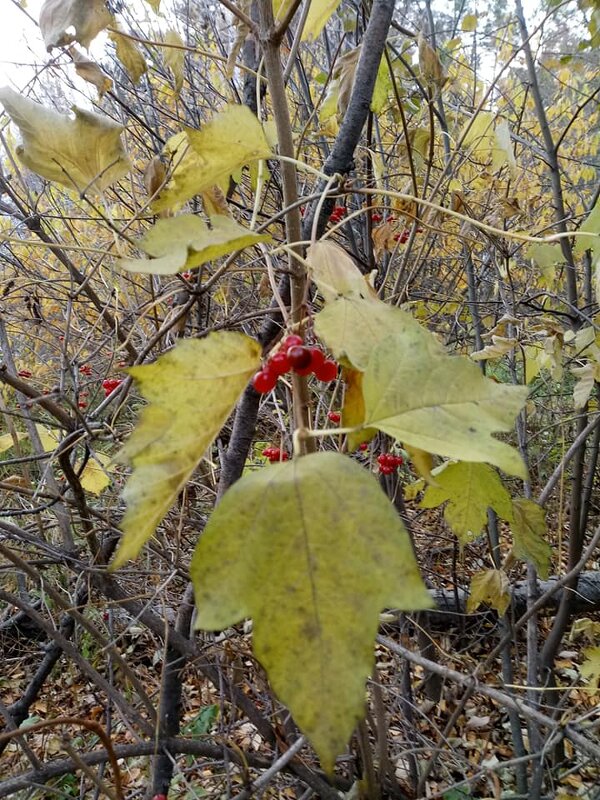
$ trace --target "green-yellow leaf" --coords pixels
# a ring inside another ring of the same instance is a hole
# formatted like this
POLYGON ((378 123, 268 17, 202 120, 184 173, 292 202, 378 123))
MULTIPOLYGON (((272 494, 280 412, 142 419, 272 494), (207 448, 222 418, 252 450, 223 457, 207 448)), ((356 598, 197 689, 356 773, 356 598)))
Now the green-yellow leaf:
POLYGON ((339 6, 341 0, 311 0, 309 9, 302 35, 302 41, 314 41, 320 34, 323 28, 329 19, 339 6))
POLYGON ((161 211, 183 203, 195 195, 216 184, 225 185, 232 173, 253 160, 271 157, 271 151, 260 123, 247 106, 230 105, 216 115, 199 130, 189 129, 170 138, 165 147, 166 152, 171 158, 174 165, 170 181, 152 206, 155 211, 161 211))
MULTIPOLYGON (((117 57, 132 80, 135 85, 147 70, 147 64, 145 59, 135 41, 124 34, 125 33, 114 31, 109 32, 109 37, 114 43, 117 57)), ((114 27, 120 29, 119 25, 114 27)))
POLYGON ((596 380, 600 380, 600 365, 590 362, 581 367, 575 367, 570 370, 577 380, 573 389, 574 407, 579 410, 586 405, 594 388, 596 380))
POLYGON ((43 39, 48 51, 55 47, 62 47, 77 41, 87 49, 94 37, 111 22, 111 15, 104 0, 45 0, 40 12, 39 24, 43 39))
POLYGON ((166 47, 163 48, 165 65, 170 68, 174 79, 174 86, 177 93, 179 93, 183 85, 184 73, 185 45, 181 37, 177 31, 171 29, 166 32, 164 40, 166 47))
POLYGON ((462 21, 461 26, 462 31, 467 32, 471 32, 477 29, 478 22, 478 18, 477 14, 469 14, 464 17, 462 21))
POLYGON ((407 535, 395 510, 372 477, 354 461, 334 452, 321 452, 252 472, 234 484, 214 511, 196 549, 190 569, 195 589, 198 628, 219 630, 252 616, 255 654, 265 668, 276 694, 290 709, 296 722, 309 738, 328 772, 365 710, 365 681, 373 667, 373 646, 380 612, 385 606, 413 610, 431 606, 430 598, 422 583, 407 535))
POLYGON ((364 371, 369 363, 369 358, 374 347, 391 335, 405 335, 410 338, 412 347, 418 347, 421 352, 442 352, 441 346, 434 336, 422 326, 408 313, 394 306, 368 299, 341 297, 327 304, 324 309, 315 316, 315 329, 317 334, 327 345, 338 359, 345 359, 356 369, 364 371))
POLYGON ((108 118, 86 110, 74 108, 75 118, 55 112, 21 95, 6 86, 0 89, 0 100, 9 116, 21 131, 22 143, 17 148, 17 154, 25 166, 47 179, 52 180, 77 190, 90 189, 99 192, 122 177, 130 167, 120 139, 123 128, 108 118))
POLYGON ((500 615, 504 614, 509 606, 511 597, 508 577, 503 570, 488 570, 474 574, 471 579, 470 594, 467 601, 467 612, 472 613, 482 604, 486 604, 498 611, 500 615))
POLYGON ((579 669, 581 675, 589 680, 591 684, 597 688, 600 684, 600 647, 592 647, 582 650, 585 660, 579 669))
POLYGON ((362 389, 362 373, 349 368, 344 370, 343 377, 345 386, 342 416, 342 426, 346 428, 353 427, 361 429, 349 433, 347 439, 347 447, 349 452, 353 452, 362 442, 366 442, 373 438, 378 432, 373 429, 362 429, 365 410, 362 389))
POLYGON ((544 509, 533 501, 525 498, 520 498, 513 501, 513 518, 511 522, 511 527, 513 535, 513 552, 516 557, 532 564, 544 580, 548 578, 551 562, 552 548, 545 538, 547 531, 544 509))
POLYGON ((133 472, 123 493, 128 506, 122 525, 123 537, 112 565, 113 570, 137 555, 175 500, 234 407, 240 394, 260 363, 260 347, 255 341, 242 334, 231 332, 216 332, 203 339, 182 341, 172 350, 150 365, 133 367, 129 371, 149 405, 143 411, 139 422, 118 458, 133 465, 133 472))
POLYGON ((257 234, 237 224, 233 219, 220 215, 214 217, 211 221, 212 229, 197 216, 187 214, 158 220, 154 226, 144 235, 138 246, 153 258, 149 259, 122 259, 118 261, 120 267, 129 271, 163 275, 172 275, 184 270, 190 269, 234 251, 242 249, 262 241, 269 241, 271 236, 264 234, 257 234))
POLYGON ((476 364, 466 358, 449 356, 442 352, 424 348, 420 335, 409 329, 401 335, 390 336, 373 349, 363 381, 363 390, 366 408, 365 424, 380 429, 398 440, 425 450, 459 460, 492 463, 508 473, 526 477, 526 468, 517 450, 493 437, 492 433, 511 430, 517 414, 526 400, 526 387, 506 386, 485 378, 476 364))
POLYGON ((512 520, 512 507, 510 495, 495 470, 487 464, 468 462, 464 461, 448 465, 435 475, 435 484, 427 487, 420 506, 427 508, 435 508, 448 500, 444 513, 444 517, 462 545, 469 543, 481 533, 487 521, 487 508, 493 508, 502 519, 512 520))

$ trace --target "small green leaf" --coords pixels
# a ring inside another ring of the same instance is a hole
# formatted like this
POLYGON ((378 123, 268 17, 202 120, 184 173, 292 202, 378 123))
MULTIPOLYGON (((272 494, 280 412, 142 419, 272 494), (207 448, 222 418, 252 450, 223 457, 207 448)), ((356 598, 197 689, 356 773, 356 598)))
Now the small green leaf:
POLYGON ((423 347, 421 336, 410 330, 401 335, 390 336, 373 349, 363 381, 363 390, 366 408, 365 425, 378 428, 398 440, 427 451, 459 460, 491 463, 508 473, 526 477, 526 468, 517 450, 492 436, 496 432, 510 430, 527 396, 527 388, 500 384, 484 377, 478 367, 467 358, 450 356, 423 347))
POLYGON ((446 521, 463 546, 478 536, 487 522, 487 508, 493 508, 500 517, 507 520, 512 520, 512 507, 510 495, 504 486, 497 472, 487 464, 467 462, 452 463, 435 474, 435 485, 428 485, 421 503, 422 508, 434 508, 448 501, 444 514, 446 521))
POLYGON ((87 110, 74 107, 75 118, 55 112, 21 95, 6 86, 0 89, 0 100, 9 116, 18 127, 22 138, 22 144, 17 147, 17 154, 25 166, 45 178, 64 185, 72 189, 100 192, 123 176, 131 168, 120 139, 123 128, 108 118, 87 110))
POLYGON ((550 545, 544 538, 547 532, 544 509, 533 501, 525 498, 521 498, 513 501, 513 518, 511 524, 514 540, 513 550, 515 557, 533 564, 543 580, 548 578, 551 561, 552 549, 550 545))
POLYGON ((470 594, 467 601, 467 612, 471 613, 482 604, 486 604, 498 611, 500 615, 504 614, 509 606, 511 597, 508 577, 503 570, 488 570, 473 574, 471 581, 470 594))
POLYGON ((138 554, 177 497, 232 410, 240 394, 260 362, 260 346, 246 335, 232 332, 216 332, 203 339, 182 341, 171 351, 157 359, 153 364, 128 369, 149 404, 143 411, 139 422, 119 456, 120 460, 133 464, 133 472, 123 493, 128 506, 122 525, 123 537, 112 564, 113 571, 138 554))
POLYGON ((157 212, 180 205, 192 197, 216 184, 227 188, 229 176, 244 165, 261 158, 268 158, 272 153, 260 123, 248 107, 241 105, 230 105, 216 115, 199 130, 188 129, 170 138, 164 149, 174 165, 169 182, 153 204, 153 210, 157 212))
POLYGON ((265 234, 257 234, 239 225, 231 218, 220 215, 211 218, 211 229, 197 216, 189 214, 159 220, 144 236, 138 245, 153 259, 122 259, 117 262, 120 267, 129 271, 163 275, 171 275, 186 270, 262 241, 269 241, 271 237, 265 234))
POLYGON ((255 654, 267 671, 274 690, 291 711, 300 728, 307 734, 328 772, 364 712, 366 679, 373 667, 373 645, 380 611, 385 607, 413 610, 431 606, 430 598, 421 580, 408 537, 394 508, 372 476, 349 458, 333 452, 321 452, 249 473, 232 486, 215 509, 196 548, 190 569, 196 595, 197 627, 217 631, 252 616, 255 654))

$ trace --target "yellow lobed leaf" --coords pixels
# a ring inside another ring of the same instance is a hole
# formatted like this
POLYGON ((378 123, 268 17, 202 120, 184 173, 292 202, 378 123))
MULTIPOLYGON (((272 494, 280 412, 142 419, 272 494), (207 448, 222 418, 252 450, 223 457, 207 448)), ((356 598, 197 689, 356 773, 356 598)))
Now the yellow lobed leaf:
POLYGON ((511 597, 508 577, 503 570, 488 570, 473 574, 471 581, 470 594, 467 601, 467 612, 471 613, 482 604, 486 604, 498 611, 500 615, 504 614, 509 606, 511 597))
POLYGON ((87 49, 98 33, 111 23, 111 15, 104 0, 45 0, 40 12, 39 25, 48 52, 54 47, 62 47, 70 44, 75 40, 87 49))
POLYGON ((385 606, 409 610, 429 607, 432 603, 422 583, 409 539, 398 515, 374 478, 354 461, 338 453, 321 452, 249 473, 232 486, 215 510, 197 546, 190 567, 196 595, 197 627, 210 630, 221 629, 252 616, 255 654, 265 668, 276 694, 290 709, 300 728, 307 734, 326 770, 331 771, 337 754, 344 749, 355 726, 364 713, 366 679, 373 669, 373 647, 380 612, 385 606))
POLYGON ((122 177, 131 168, 120 139, 123 128, 106 117, 74 107, 75 118, 60 114, 18 94, 8 87, 2 87, 0 91, 0 100, 9 116, 18 127, 22 138, 22 144, 17 147, 17 155, 27 167, 45 178, 65 185, 72 189, 101 191, 122 177))
POLYGON ((186 269, 190 269, 234 251, 242 249, 262 241, 270 241, 270 236, 266 234, 257 234, 239 225, 229 217, 218 216, 212 219, 210 228, 198 216, 188 214, 159 220, 143 237, 138 246, 153 258, 149 259, 121 259, 117 262, 120 267, 128 271, 164 275, 171 275, 186 269))
POLYGON ((117 25, 118 30, 110 31, 109 37, 115 46, 116 55, 135 85, 147 70, 147 63, 141 51, 135 41, 124 34, 117 25))
POLYGON ((183 203, 195 195, 215 185, 223 185, 227 183, 231 174, 249 162, 271 156, 271 150, 259 121, 245 105, 230 105, 205 124, 200 131, 190 129, 175 135, 168 140, 165 149, 174 164, 170 180, 153 205, 154 211, 161 211, 183 203))
POLYGON ((511 520, 513 512, 510 495, 495 470, 486 464, 461 461, 457 463, 447 465, 435 475, 435 484, 427 487, 421 503, 422 508, 433 508, 447 502, 444 514, 446 521, 463 546, 479 536, 487 522, 488 508, 493 508, 502 519, 511 520))
POLYGON ((510 430, 527 396, 527 388, 500 384, 484 377, 476 364, 464 357, 449 356, 424 344, 421 334, 409 327, 404 333, 386 338, 372 351, 363 381, 363 390, 366 408, 365 424, 380 429, 398 440, 427 451, 459 460, 492 463, 508 473, 526 477, 526 468, 517 450, 493 437, 492 433, 510 430))
POLYGON ((115 570, 131 558, 135 558, 165 515, 226 420, 251 376, 260 365, 260 347, 255 341, 242 334, 231 332, 215 332, 204 339, 180 341, 175 348, 150 365, 134 367, 129 370, 149 404, 143 411, 139 423, 118 457, 134 467, 123 494, 128 507, 122 523, 123 537, 111 567, 115 570))
POLYGON ((320 34, 323 28, 329 19, 339 6, 341 0, 311 0, 309 9, 302 35, 302 41, 314 41, 320 34))
POLYGON ((185 49, 185 45, 181 37, 177 31, 171 29, 166 32, 164 40, 166 47, 163 48, 165 65, 170 68, 174 79, 174 86, 177 93, 179 93, 183 85, 184 73, 185 49))
POLYGON ((544 539, 547 529, 544 509, 533 501, 525 498, 518 498, 513 503, 513 518, 510 522, 514 540, 513 549, 514 554, 517 558, 532 563, 544 581, 548 577, 551 563, 552 549, 549 543, 544 539))

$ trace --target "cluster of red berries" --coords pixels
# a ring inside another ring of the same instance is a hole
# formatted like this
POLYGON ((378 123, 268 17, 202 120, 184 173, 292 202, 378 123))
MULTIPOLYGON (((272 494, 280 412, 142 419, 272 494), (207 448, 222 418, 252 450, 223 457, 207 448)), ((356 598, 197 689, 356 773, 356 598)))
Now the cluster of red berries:
POLYGON ((345 206, 335 206, 329 218, 332 223, 336 223, 341 221, 347 214, 347 210, 345 206))
POLYGON ((283 461, 287 461, 289 458, 289 454, 285 451, 280 450, 280 448, 269 446, 262 451, 262 455, 268 459, 271 463, 283 461))
POLYGON ((26 369, 22 369, 17 372, 19 377, 26 378, 31 378, 33 374, 32 372, 26 369))
POLYGON ((106 397, 108 397, 117 387, 121 385, 123 381, 119 379, 105 379, 102 383, 102 387, 104 391, 106 397))
POLYGON ((266 393, 272 390, 275 386, 279 377, 292 370, 299 375, 306 376, 313 373, 319 381, 330 382, 336 378, 338 369, 336 362, 327 359, 324 353, 317 347, 307 347, 300 336, 293 334, 285 338, 280 349, 267 361, 259 372, 254 375, 252 383, 256 391, 260 393, 266 393))
POLYGON ((403 464, 403 460, 402 456, 398 456, 391 453, 382 453, 377 458, 380 474, 388 475, 392 474, 403 464))
POLYGON ((79 372, 83 375, 87 376, 91 376, 92 374, 92 369, 91 365, 87 364, 83 365, 79 367, 79 372))
POLYGON ((383 216, 379 213, 375 212, 371 214, 371 219, 373 223, 378 223, 382 221, 383 220, 383 216))

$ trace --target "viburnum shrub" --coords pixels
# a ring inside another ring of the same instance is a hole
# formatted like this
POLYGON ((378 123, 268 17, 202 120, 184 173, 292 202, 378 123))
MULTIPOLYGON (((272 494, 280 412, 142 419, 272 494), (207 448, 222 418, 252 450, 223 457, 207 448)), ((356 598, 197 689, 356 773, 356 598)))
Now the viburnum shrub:
POLYGON ((272 355, 263 366, 261 370, 255 374, 252 383, 256 391, 262 394, 271 391, 275 386, 279 377, 291 371, 303 376, 314 374, 317 379, 323 382, 330 382, 337 377, 338 367, 336 362, 327 358, 321 349, 315 346, 305 346, 303 338, 296 334, 290 334, 283 341, 279 350, 272 355))
POLYGON ((282 451, 280 448, 269 446, 262 451, 262 455, 268 459, 272 463, 280 461, 286 461, 289 459, 289 455, 286 451, 282 451))

